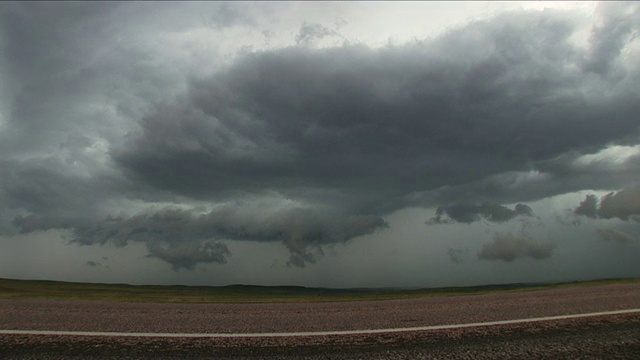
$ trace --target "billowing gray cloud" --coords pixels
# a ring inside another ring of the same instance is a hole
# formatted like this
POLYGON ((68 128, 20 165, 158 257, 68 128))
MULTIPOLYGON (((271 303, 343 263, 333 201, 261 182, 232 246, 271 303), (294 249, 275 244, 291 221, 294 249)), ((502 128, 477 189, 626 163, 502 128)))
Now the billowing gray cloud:
POLYGON ((523 234, 515 235, 508 233, 503 234, 497 233, 494 237, 492 242, 483 245, 482 249, 478 253, 478 258, 486 260, 501 260, 506 262, 510 262, 519 258, 528 257, 537 260, 545 259, 551 256, 556 244, 550 243, 541 243, 523 234))
POLYGON ((596 230, 602 241, 607 242, 613 242, 624 245, 633 244, 638 242, 638 240, 626 233, 618 230, 610 229, 596 229, 596 230))
MULTIPOLYGON (((308 46, 312 41, 340 35, 323 24, 304 23, 288 47, 258 51, 247 50, 234 58, 215 59, 201 70, 196 59, 213 55, 184 51, 177 39, 198 37, 189 30, 203 26, 223 34, 241 26, 255 32, 259 18, 243 4, 113 3, 24 4, 14 3, 0 5, 2 43, 0 105, 0 229, 5 233, 67 228, 74 243, 89 244, 143 242, 151 255, 179 268, 192 269, 198 263, 223 263, 228 255, 226 240, 279 241, 291 252, 290 265, 301 266, 314 262, 324 245, 345 242, 384 227, 383 216, 407 206, 441 207, 435 218, 468 223, 482 218, 495 223, 531 213, 526 204, 510 209, 498 204, 515 203, 587 188, 604 188, 614 182, 592 169, 573 169, 569 160, 614 145, 638 142, 637 115, 640 111, 639 70, 623 61, 637 26, 637 6, 603 8, 601 26, 594 28, 587 48, 575 43, 574 35, 584 26, 579 14, 568 12, 514 12, 461 26, 435 38, 379 48, 356 43, 320 48, 308 46), (273 196, 302 205, 257 207, 244 199, 267 199, 273 196)), ((636 211, 612 197, 601 201, 602 216, 624 217, 636 211)), ((632 179, 638 172, 634 167, 626 176, 632 179)))
POLYGON ((328 37, 332 37, 343 38, 336 30, 332 30, 322 25, 323 24, 310 23, 304 22, 301 27, 298 34, 296 36, 296 42, 299 44, 308 44, 313 41, 328 37))
POLYGON ((592 83, 588 76, 572 68, 587 56, 569 42, 574 24, 570 18, 532 13, 504 16, 488 22, 479 22, 449 33, 439 39, 390 48, 374 49, 359 45, 320 49, 294 47, 249 54, 210 78, 194 80, 185 96, 162 105, 141 120, 141 131, 132 135, 124 146, 112 151, 113 158, 130 176, 158 187, 191 196, 209 196, 226 191, 310 187, 349 192, 362 198, 349 204, 357 211, 385 209, 390 203, 397 207, 402 195, 449 185, 478 181, 489 175, 522 170, 525 166, 575 150, 591 151, 637 131, 634 112, 640 110, 634 90, 624 83, 609 84, 603 79, 592 83), (519 40, 537 38, 534 43, 519 40))
POLYGON ((597 196, 591 194, 586 196, 584 201, 580 202, 579 206, 575 208, 574 213, 578 215, 582 215, 593 218, 596 218, 598 213, 597 208, 597 204, 598 200, 597 196))
POLYGON ((606 219, 615 217, 623 220, 627 220, 634 215, 640 215, 640 187, 633 188, 627 189, 614 193, 610 193, 602 197, 600 201, 600 206, 598 212, 599 216, 606 219))
POLYGON ((601 198, 598 206, 598 198, 594 195, 587 195, 586 197, 574 211, 575 214, 588 216, 594 218, 598 217, 605 219, 618 218, 622 220, 636 219, 640 214, 640 187, 634 187, 617 192, 610 192, 601 198))
POLYGON ((517 204, 513 210, 498 204, 482 203, 480 204, 457 204, 439 207, 436 211, 436 216, 429 220, 428 223, 433 224, 438 224, 454 222, 470 223, 484 219, 493 222, 505 222, 522 215, 529 216, 533 216, 533 211, 529 206, 522 204, 517 204))

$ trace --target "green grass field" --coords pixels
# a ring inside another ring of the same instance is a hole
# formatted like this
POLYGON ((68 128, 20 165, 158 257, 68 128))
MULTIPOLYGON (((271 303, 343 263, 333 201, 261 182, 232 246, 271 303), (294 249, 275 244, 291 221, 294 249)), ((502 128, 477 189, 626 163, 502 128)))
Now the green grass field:
POLYGON ((329 301, 374 300, 411 298, 431 296, 456 295, 502 291, 520 291, 545 289, 557 287, 595 285, 618 283, 639 282, 640 279, 613 279, 553 284, 515 284, 404 290, 378 289, 334 289, 287 286, 258 286, 234 285, 219 287, 191 286, 171 286, 79 283, 51 281, 0 279, 0 298, 45 298, 153 302, 191 302, 195 303, 228 302, 244 303, 255 302, 306 302, 329 301))

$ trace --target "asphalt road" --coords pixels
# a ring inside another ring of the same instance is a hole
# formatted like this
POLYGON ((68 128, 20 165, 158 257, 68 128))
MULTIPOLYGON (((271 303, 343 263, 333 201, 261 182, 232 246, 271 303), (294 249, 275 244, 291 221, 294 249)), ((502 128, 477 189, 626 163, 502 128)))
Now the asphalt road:
MULTIPOLYGON (((627 309, 640 308, 640 284, 625 284, 507 293, 438 297, 406 300, 299 304, 156 304, 85 301, 21 300, 0 300, 0 329, 33 329, 37 330, 220 333, 245 333, 374 329, 467 323, 627 309)), ((133 338, 27 335, 0 335, 0 357, 8 359, 43 358, 59 359, 64 358, 246 358, 329 359, 374 358, 485 358, 489 359, 520 358, 640 358, 640 315, 636 313, 517 324, 506 324, 487 327, 353 335, 264 338, 133 338)))

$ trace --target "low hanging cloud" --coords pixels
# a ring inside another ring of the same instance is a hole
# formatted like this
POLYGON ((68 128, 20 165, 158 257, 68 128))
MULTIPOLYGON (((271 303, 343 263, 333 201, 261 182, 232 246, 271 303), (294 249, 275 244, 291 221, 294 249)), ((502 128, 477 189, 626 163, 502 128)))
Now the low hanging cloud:
POLYGON ((485 220, 493 222, 506 222, 518 216, 533 216, 533 211, 529 206, 522 204, 517 204, 514 209, 510 209, 502 205, 486 203, 472 205, 458 204, 440 207, 436 211, 436 216, 430 219, 427 224, 440 224, 456 222, 469 224, 476 221, 485 220))
POLYGON ((602 197, 600 201, 600 206, 597 214, 602 218, 608 219, 611 218, 618 218, 622 220, 627 220, 631 217, 640 215, 640 186, 630 189, 626 189, 616 193, 612 192, 602 197))
POLYGON ((101 268, 110 269, 110 266, 106 263, 105 263, 108 258, 106 257, 102 257, 101 260, 103 261, 99 261, 89 260, 85 262, 85 265, 92 268, 101 268))
POLYGON ((458 264, 463 263, 465 260, 469 251, 469 249, 465 248, 466 249, 454 248, 449 248, 447 252, 447 254, 451 262, 458 264))
POLYGON ((146 244, 149 251, 148 257, 158 258, 165 261, 173 266, 174 270, 185 269, 193 270, 198 263, 213 263, 224 264, 226 261, 226 257, 231 254, 226 245, 222 243, 207 241, 189 241, 177 243, 165 243, 155 240, 146 244))
POLYGON ((637 239, 626 233, 618 230, 610 229, 596 229, 596 231, 600 237, 603 242, 612 242, 617 243, 622 245, 626 245, 638 243, 637 239))
POLYGON ((574 214, 587 216, 593 218, 609 219, 616 218, 626 221, 630 219, 638 220, 640 213, 640 186, 627 189, 617 192, 611 192, 603 196, 600 200, 598 205, 598 198, 594 195, 587 195, 584 201, 582 201, 578 207, 574 209, 574 214))
POLYGON ((503 234, 497 233, 494 237, 492 242, 485 244, 478 253, 478 258, 486 260, 501 260, 507 262, 511 262, 517 259, 527 257, 536 260, 541 260, 550 257, 555 246, 552 242, 543 243, 539 242, 523 234, 515 235, 508 233, 503 234))
POLYGON ((353 238, 371 233, 387 226, 382 218, 375 216, 361 216, 349 215, 338 219, 330 209, 309 208, 294 206, 277 208, 280 204, 273 202, 263 202, 249 205, 236 203, 224 205, 207 212, 170 208, 155 210, 129 217, 110 217, 98 222, 87 219, 59 218, 39 218, 33 215, 15 217, 13 224, 24 233, 47 230, 53 228, 65 228, 73 230, 70 241, 85 245, 110 243, 125 247, 130 240, 145 243, 151 257, 162 259, 176 268, 193 269, 197 263, 225 263, 230 251, 220 240, 243 240, 263 242, 281 242, 290 252, 289 265, 301 267, 316 261, 315 253, 325 245, 346 242, 353 238))

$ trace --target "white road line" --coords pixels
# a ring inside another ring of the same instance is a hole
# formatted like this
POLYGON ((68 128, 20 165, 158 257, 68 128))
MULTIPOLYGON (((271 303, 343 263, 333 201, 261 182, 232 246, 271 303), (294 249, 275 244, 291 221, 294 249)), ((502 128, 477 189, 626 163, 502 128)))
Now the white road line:
POLYGON ((600 316, 636 313, 640 313, 640 309, 628 309, 624 310, 607 311, 579 314, 551 316, 509 320, 443 325, 398 328, 332 331, 302 332, 249 333, 157 333, 111 332, 67 331, 29 330, 0 330, 0 335, 41 335, 64 336, 95 336, 118 337, 195 338, 248 338, 271 337, 292 337, 315 336, 352 335, 359 335, 389 333, 465 328, 527 323, 555 320, 560 320, 600 316))

